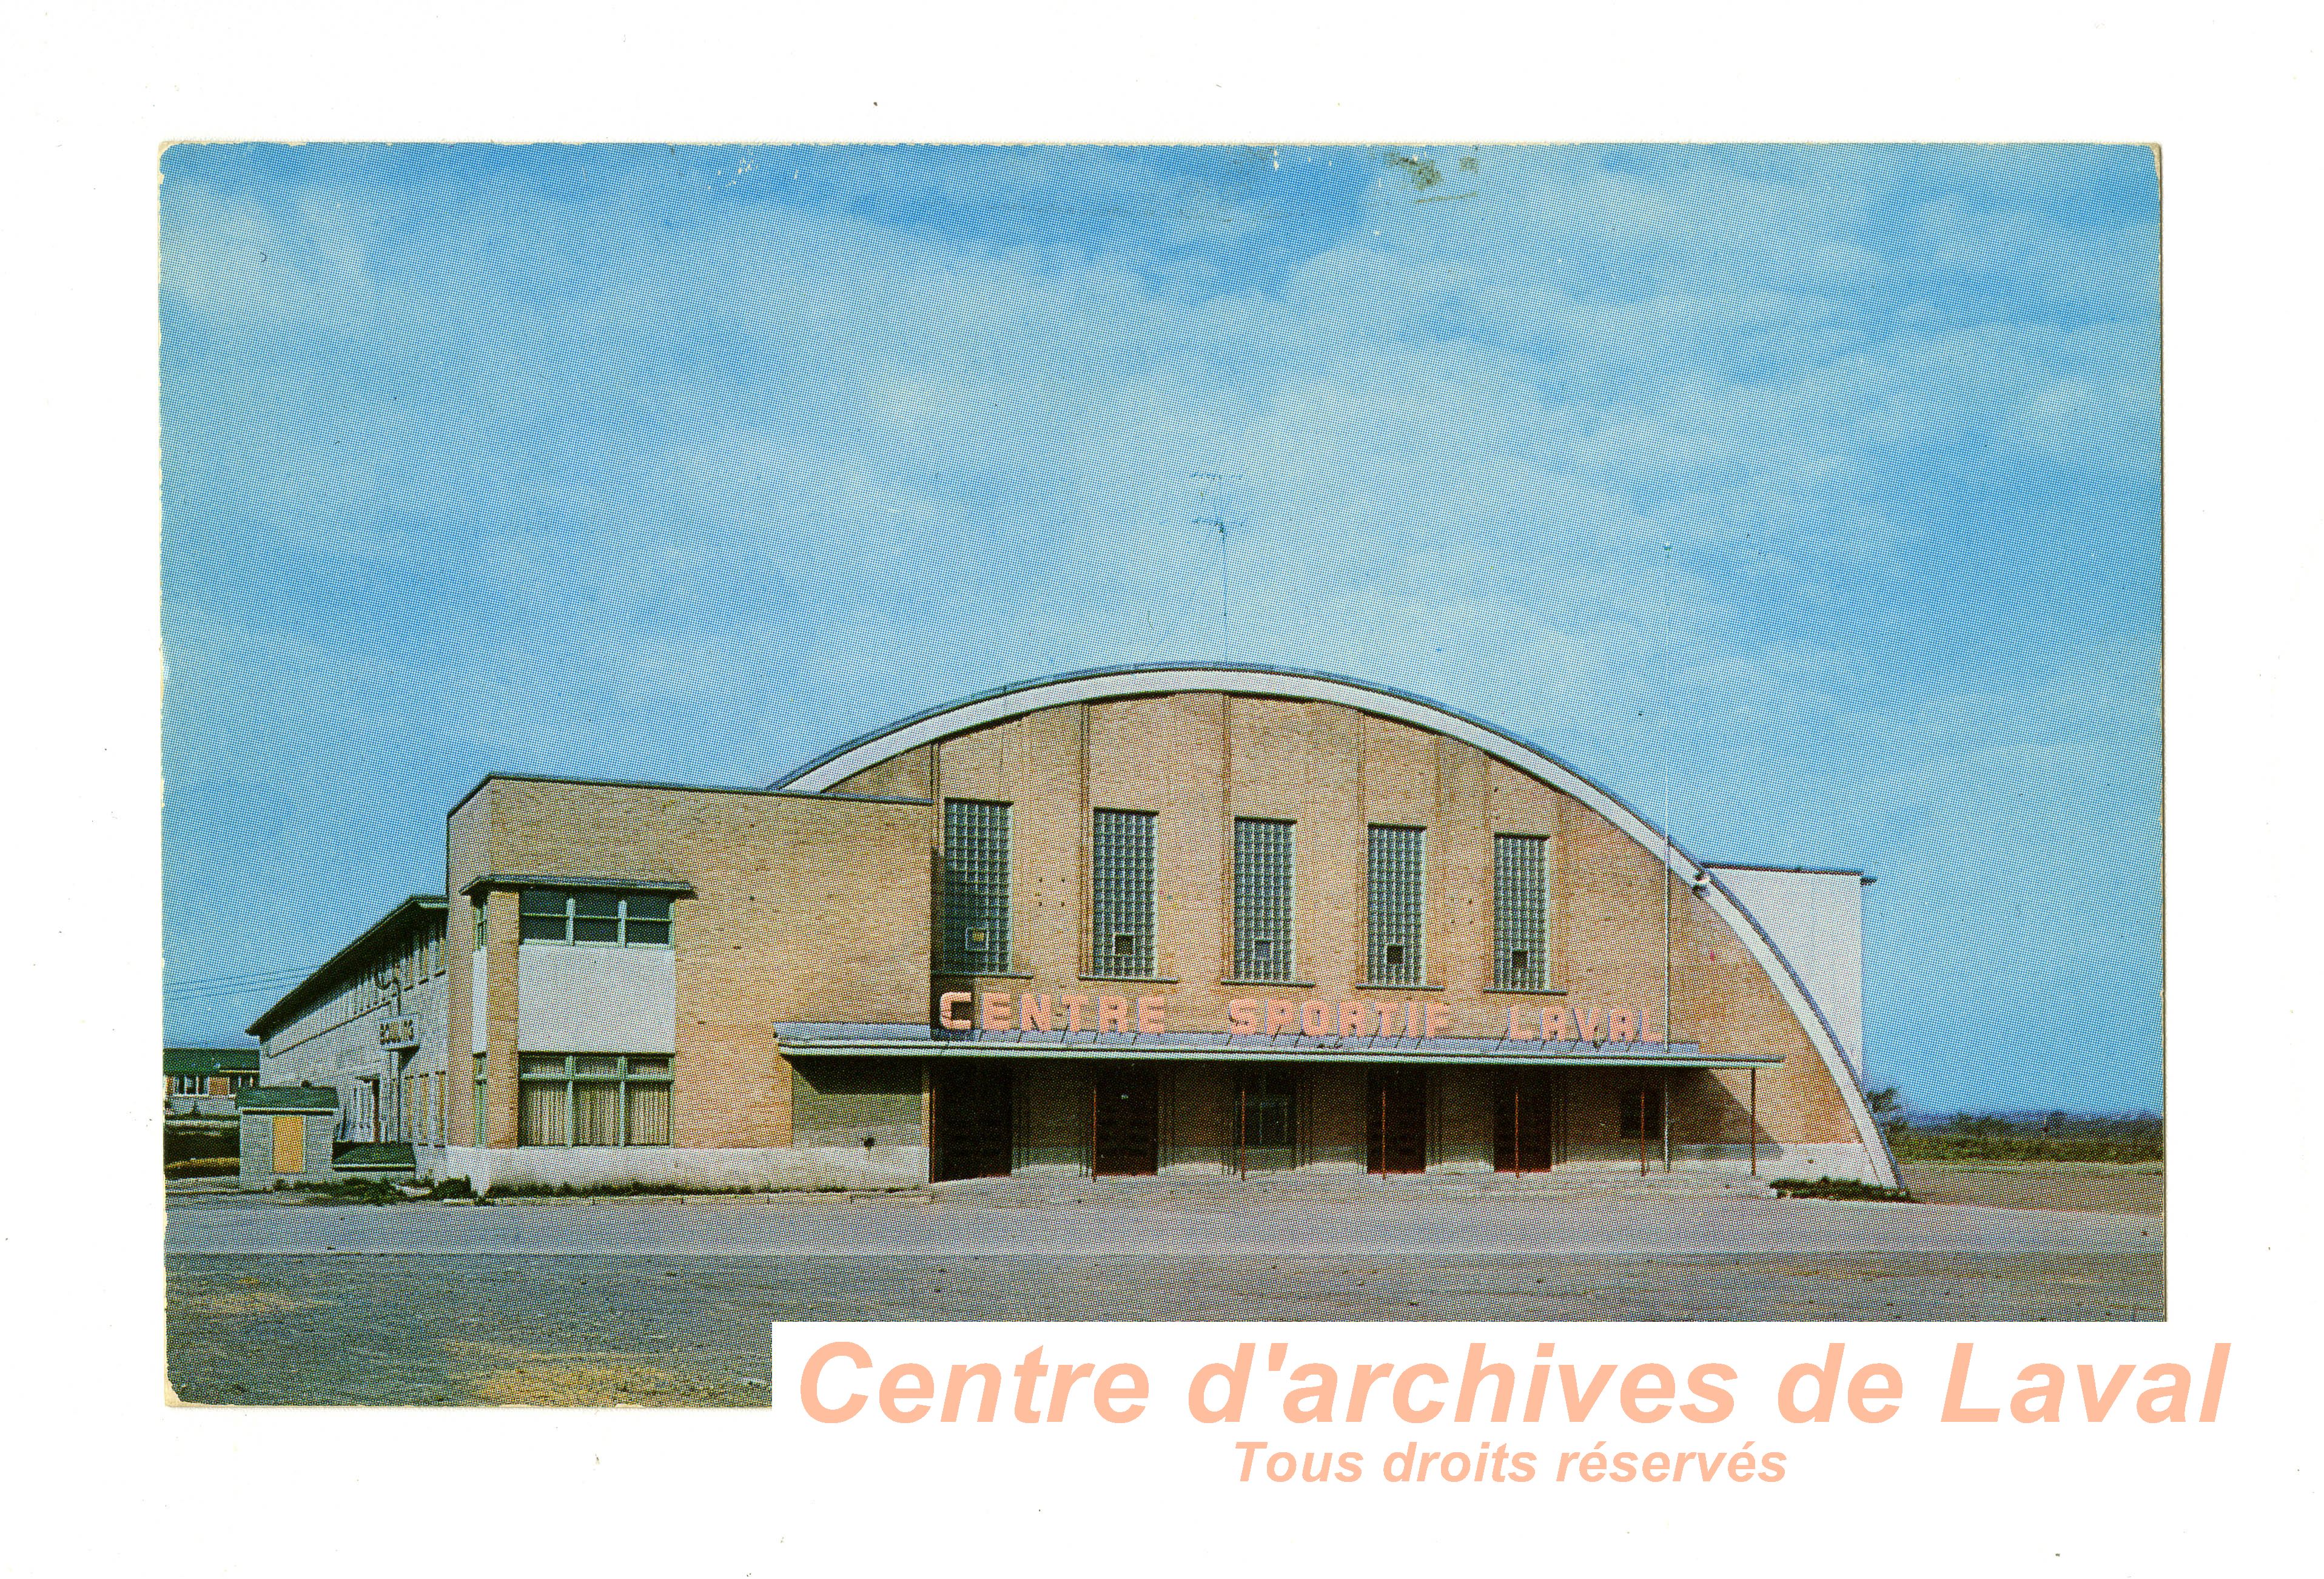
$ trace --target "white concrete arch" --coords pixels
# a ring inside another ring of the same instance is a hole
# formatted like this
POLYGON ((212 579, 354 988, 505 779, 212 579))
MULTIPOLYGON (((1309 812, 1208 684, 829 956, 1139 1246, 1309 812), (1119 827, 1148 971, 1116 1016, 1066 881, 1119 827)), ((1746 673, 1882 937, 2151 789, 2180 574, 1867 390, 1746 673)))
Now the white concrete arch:
POLYGON ((1665 862, 1682 883, 1702 887, 1702 898, 1726 924, 1778 990, 1841 1094, 1879 1184, 1898 1185, 1896 1167, 1832 1029, 1799 975, 1757 920, 1718 877, 1613 793, 1541 749, 1479 719, 1412 694, 1337 675, 1264 666, 1221 663, 1148 665, 1075 672, 1023 682, 930 710, 844 744, 780 780, 771 788, 790 792, 823 792, 869 767, 924 744, 1048 707, 1173 692, 1216 692, 1340 704, 1460 740, 1577 799, 1665 862))

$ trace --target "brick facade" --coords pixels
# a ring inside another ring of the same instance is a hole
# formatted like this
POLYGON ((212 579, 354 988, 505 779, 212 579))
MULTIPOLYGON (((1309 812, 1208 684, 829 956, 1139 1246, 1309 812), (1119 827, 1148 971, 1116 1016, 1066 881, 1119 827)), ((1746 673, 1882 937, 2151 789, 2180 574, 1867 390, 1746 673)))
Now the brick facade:
POLYGON ((1372 1036, 1406 1038, 1397 1057, 1425 1069, 1429 1168, 1489 1168, 1516 1116, 1515 1076, 1489 1063, 1550 1056, 1513 1041, 1536 1023, 1580 1028, 1557 1052, 1558 1156, 1565 1166, 1634 1162, 1640 1137, 1622 1134, 1624 1102, 1667 1090, 1671 1157, 1676 1166, 1735 1166, 1756 1141, 1765 1159, 1878 1177, 1890 1168, 1844 1058, 1790 969, 1724 888, 1572 771, 1388 692, 1376 709, 1354 685, 1222 669, 1139 689, 1142 676, 1081 677, 1078 695, 937 715, 836 753, 780 790, 757 791, 490 776, 450 813, 446 846, 450 938, 440 1006, 449 1051, 444 1169, 493 1177, 857 1182, 927 1175, 937 1074, 966 1049, 929 1029, 965 1002, 978 1029, 1118 996, 1128 1016, 1122 1046, 1037 1054, 1008 1038, 1012 1167, 1090 1167, 1095 1087, 1120 1075, 1087 1060, 1163 1055, 1161 1041, 1132 1035, 1140 999, 1204 1046, 1158 1067, 1150 1129, 1155 1166, 1218 1168, 1249 1161, 1237 1067, 1287 1055, 1275 1038, 1229 1035, 1238 1008, 1324 1013, 1330 1035, 1298 1042, 1297 1166, 1366 1167, 1372 1036), (546 978, 521 968, 520 897, 541 883, 675 893, 667 1040, 626 1048, 670 1059, 675 1106, 667 1146, 520 1147, 520 1063, 546 978), (938 974, 946 800, 1010 806, 1010 971, 970 977, 938 974), (1233 980, 1232 853, 1236 817, 1287 820, 1295 827, 1293 979, 1259 987, 1233 980), (1154 940, 1150 976, 1107 977, 1090 937, 1093 813, 1152 813, 1154 940), (1388 988, 1367 982, 1367 829, 1378 824, 1425 829, 1421 983, 1388 988), (1545 840, 1548 979, 1542 992, 1494 987, 1495 835, 1545 840), (475 1141, 473 1053, 484 1057, 484 1145, 475 1141), (475 906, 483 910, 486 946, 470 949, 475 906))

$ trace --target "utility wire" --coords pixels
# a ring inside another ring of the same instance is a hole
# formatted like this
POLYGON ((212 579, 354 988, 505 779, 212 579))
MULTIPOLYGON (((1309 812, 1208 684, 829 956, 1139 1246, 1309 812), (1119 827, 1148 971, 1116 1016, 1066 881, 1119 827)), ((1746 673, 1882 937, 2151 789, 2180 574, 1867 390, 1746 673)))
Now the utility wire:
POLYGON ((216 987, 237 987, 279 981, 301 979, 312 972, 308 970, 284 969, 284 970, 244 975, 199 978, 165 978, 165 989, 171 991, 207 989, 216 987))

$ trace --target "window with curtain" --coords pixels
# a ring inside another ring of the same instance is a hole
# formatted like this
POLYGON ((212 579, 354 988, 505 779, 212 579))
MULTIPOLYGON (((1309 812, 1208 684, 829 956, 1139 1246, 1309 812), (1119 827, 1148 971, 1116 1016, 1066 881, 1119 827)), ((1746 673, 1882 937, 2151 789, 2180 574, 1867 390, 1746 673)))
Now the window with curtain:
POLYGON ((668 1056, 581 1055, 526 1055, 520 1058, 519 1144, 531 1146, 666 1146, 672 1143, 672 1061, 668 1056))

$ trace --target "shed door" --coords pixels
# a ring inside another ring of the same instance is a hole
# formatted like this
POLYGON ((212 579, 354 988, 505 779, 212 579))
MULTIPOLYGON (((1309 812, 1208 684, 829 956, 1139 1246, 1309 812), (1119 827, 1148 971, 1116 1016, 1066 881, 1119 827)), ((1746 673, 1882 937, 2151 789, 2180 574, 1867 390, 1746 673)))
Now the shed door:
POLYGON ((278 1114, 272 1119, 272 1165, 273 1173, 298 1174, 304 1172, 303 1144, 305 1121, 303 1115, 278 1114))

